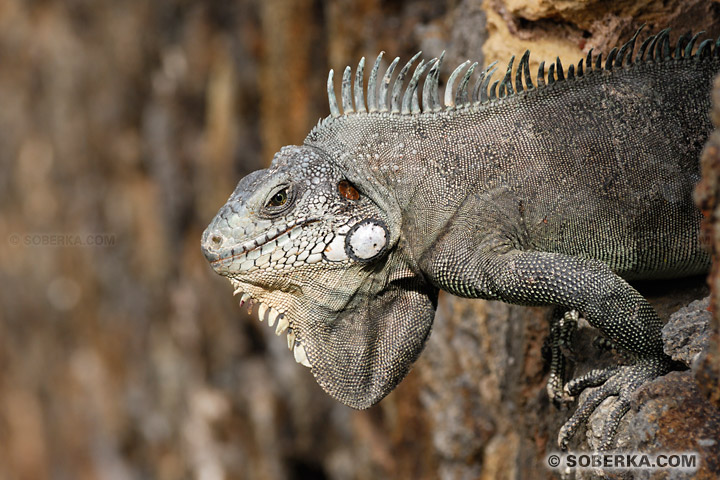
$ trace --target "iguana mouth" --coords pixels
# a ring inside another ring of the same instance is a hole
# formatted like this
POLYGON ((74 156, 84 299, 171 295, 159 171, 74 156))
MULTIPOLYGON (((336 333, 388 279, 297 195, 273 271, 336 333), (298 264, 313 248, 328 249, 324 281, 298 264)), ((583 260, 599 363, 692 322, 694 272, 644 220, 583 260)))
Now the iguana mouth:
POLYGON ((288 348, 292 351, 296 362, 310 368, 311 366, 303 345, 296 337, 288 317, 285 312, 260 300, 247 291, 246 292, 247 285, 233 278, 229 279, 235 288, 233 295, 241 294, 239 305, 241 307, 247 304, 251 313, 254 304, 258 304, 258 318, 262 323, 266 318, 268 326, 272 328, 277 323, 275 330, 275 334, 279 336, 286 332, 288 348))
MULTIPOLYGON (((285 246, 291 241, 296 239, 300 234, 305 226, 320 221, 312 217, 311 219, 302 219, 290 222, 283 226, 275 227, 240 245, 225 251, 225 253, 218 254, 218 258, 210 262, 211 266, 216 269, 216 267, 245 258, 245 260, 240 265, 240 270, 247 271, 255 267, 259 267, 265 264, 255 261, 262 257, 270 254, 278 248, 285 246)), ((213 237, 213 241, 217 238, 222 241, 221 237, 213 237)))

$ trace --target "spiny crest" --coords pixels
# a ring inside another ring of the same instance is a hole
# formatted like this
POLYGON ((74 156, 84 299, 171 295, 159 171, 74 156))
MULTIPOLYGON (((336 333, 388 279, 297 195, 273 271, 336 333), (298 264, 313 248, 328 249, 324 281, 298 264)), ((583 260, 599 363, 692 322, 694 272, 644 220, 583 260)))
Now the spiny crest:
POLYGON ((694 35, 684 34, 678 39, 675 49, 671 48, 669 36, 670 29, 666 29, 646 39, 633 59, 636 40, 644 25, 636 31, 632 38, 619 48, 613 48, 603 63, 602 53, 594 57, 591 49, 585 58, 565 70, 559 58, 545 70, 545 62, 540 63, 534 85, 529 65, 530 51, 526 50, 518 63, 513 77, 514 55, 509 61, 504 77, 499 80, 492 81, 492 76, 497 70, 495 61, 478 74, 473 89, 469 88, 471 79, 478 65, 467 61, 458 66, 449 77, 444 91, 443 102, 439 96, 439 73, 445 52, 426 63, 420 59, 406 86, 404 82, 421 52, 413 56, 401 69, 393 81, 393 75, 400 60, 397 56, 390 64, 383 76, 379 78, 379 70, 384 51, 378 55, 369 76, 367 87, 367 108, 363 85, 365 58, 361 59, 356 70, 354 84, 352 80, 352 68, 347 66, 342 76, 341 95, 342 113, 339 107, 334 87, 334 71, 330 70, 327 83, 330 112, 331 117, 359 113, 387 112, 406 115, 455 109, 477 104, 483 104, 556 83, 573 80, 599 70, 611 71, 616 68, 641 63, 658 63, 678 59, 702 59, 708 57, 720 57, 720 38, 704 40, 693 53, 694 47, 702 31, 694 35), (424 80, 421 105, 419 98, 419 83, 424 80))

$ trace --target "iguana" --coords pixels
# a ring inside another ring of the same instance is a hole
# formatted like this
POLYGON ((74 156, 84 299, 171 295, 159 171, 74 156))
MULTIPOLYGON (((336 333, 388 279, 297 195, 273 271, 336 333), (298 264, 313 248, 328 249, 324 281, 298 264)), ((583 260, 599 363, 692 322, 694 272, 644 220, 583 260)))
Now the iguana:
MULTIPOLYGON (((629 408, 631 395, 640 385, 672 369, 671 359, 662 352, 661 321, 651 305, 625 280, 679 277, 706 272, 710 260, 698 238, 701 215, 692 202, 692 190, 699 178, 699 154, 712 126, 708 117, 711 80, 720 69, 720 42, 682 36, 672 48, 667 29, 648 38, 635 50, 639 30, 632 39, 603 58, 592 54, 565 69, 558 58, 546 71, 543 62, 533 83, 526 51, 513 71, 513 56, 502 79, 491 82, 494 64, 480 73, 472 89, 469 84, 478 63, 465 62, 450 74, 441 103, 438 84, 442 57, 416 64, 417 54, 394 76, 399 59, 395 58, 380 78, 383 52, 377 57, 364 89, 364 58, 354 73, 347 66, 342 77, 340 112, 331 69, 327 85, 330 113, 309 133, 302 146, 285 146, 275 156, 270 167, 244 177, 202 236, 202 248, 213 269, 230 280, 242 302, 257 302, 260 319, 284 333, 297 362, 309 367, 324 391, 353 408, 364 409, 381 400, 401 381, 423 348, 431 330, 439 289, 464 297, 490 299, 525 305, 555 305, 568 313, 554 322, 564 339, 578 312, 618 347, 632 354, 631 364, 594 371, 565 385, 565 395, 575 396, 586 387, 599 386, 563 426, 557 439, 561 448, 606 397, 618 396, 603 427, 602 448, 611 448, 618 423, 629 408)), ((554 360, 551 382, 558 382, 559 363, 554 360)), ((551 384, 549 392, 559 398, 558 385, 551 384)))

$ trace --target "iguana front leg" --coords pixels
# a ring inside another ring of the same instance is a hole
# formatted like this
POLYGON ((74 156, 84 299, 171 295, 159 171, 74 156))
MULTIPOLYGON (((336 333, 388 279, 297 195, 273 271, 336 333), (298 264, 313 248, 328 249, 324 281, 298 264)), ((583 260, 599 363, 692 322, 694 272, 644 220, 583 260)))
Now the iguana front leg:
POLYGON ((586 387, 602 385, 591 394, 562 428, 558 440, 559 447, 565 448, 569 439, 606 397, 617 396, 618 400, 606 420, 601 445, 604 450, 610 448, 620 420, 629 408, 631 395, 640 385, 671 370, 671 360, 663 352, 661 336, 662 323, 652 307, 637 291, 600 261, 551 252, 533 251, 523 244, 522 219, 513 213, 512 200, 505 197, 495 197, 491 203, 480 197, 472 198, 473 204, 464 206, 436 241, 432 250, 422 257, 421 264, 428 278, 438 287, 460 296, 502 300, 509 303, 529 305, 556 305, 568 310, 577 310, 616 345, 633 354, 634 363, 627 366, 598 370, 568 383, 565 388, 568 394, 577 395, 586 387))

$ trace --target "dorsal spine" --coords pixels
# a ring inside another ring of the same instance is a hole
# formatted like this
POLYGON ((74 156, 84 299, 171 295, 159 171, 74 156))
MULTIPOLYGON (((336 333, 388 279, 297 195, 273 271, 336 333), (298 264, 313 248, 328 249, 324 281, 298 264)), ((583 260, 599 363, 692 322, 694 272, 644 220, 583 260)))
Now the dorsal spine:
POLYGON ((354 86, 352 80, 352 70, 348 65, 343 73, 340 96, 342 107, 341 113, 334 87, 333 69, 329 72, 327 88, 331 118, 360 113, 389 113, 407 115, 457 109, 504 99, 531 90, 544 88, 555 83, 575 80, 598 70, 610 71, 635 64, 666 62, 675 59, 693 59, 699 61, 707 57, 720 57, 720 38, 703 40, 693 54, 693 49, 698 39, 704 32, 698 32, 694 36, 682 35, 672 50, 669 35, 670 29, 665 29, 643 41, 633 59, 637 37, 644 26, 639 28, 631 39, 619 48, 613 48, 603 63, 602 53, 594 57, 592 48, 585 58, 565 70, 559 58, 549 66, 545 75, 545 61, 540 64, 534 85, 529 67, 530 51, 526 50, 517 64, 513 83, 512 73, 515 56, 510 59, 504 77, 493 82, 492 77, 496 70, 494 62, 480 73, 472 90, 468 88, 477 64, 467 61, 458 66, 448 78, 442 101, 439 94, 439 72, 445 52, 438 58, 426 63, 422 60, 418 63, 408 84, 404 85, 405 78, 422 52, 415 54, 403 67, 393 81, 393 74, 401 58, 395 57, 381 78, 379 72, 384 51, 377 56, 368 80, 366 97, 363 83, 365 58, 361 59, 356 70, 354 86), (419 83, 424 80, 421 105, 418 96, 419 83), (463 76, 455 90, 455 81, 464 72, 463 76))

